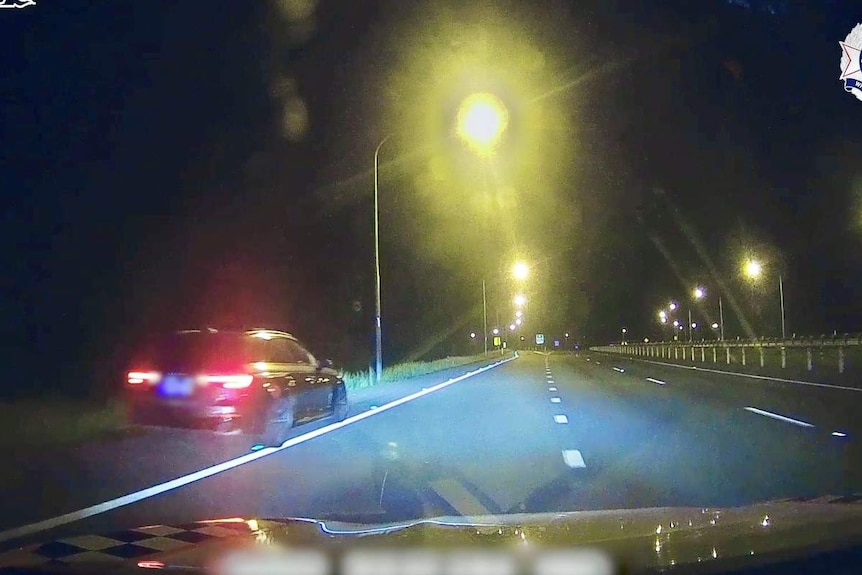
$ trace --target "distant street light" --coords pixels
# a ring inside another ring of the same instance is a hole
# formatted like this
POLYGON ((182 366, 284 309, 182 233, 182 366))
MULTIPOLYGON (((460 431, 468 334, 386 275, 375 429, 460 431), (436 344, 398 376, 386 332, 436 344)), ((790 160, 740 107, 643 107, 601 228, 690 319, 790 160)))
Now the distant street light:
POLYGON ((692 322, 691 326, 693 329, 697 329, 697 324, 696 322, 692 322))
POLYGON ((622 328, 622 330, 621 330, 623 334, 626 334, 627 333, 627 329, 626 328, 622 328))
POLYGON ((514 331, 516 329, 516 325, 513 323, 514 324, 510 324, 509 329, 510 331, 514 331))
POLYGON ((675 311, 677 308, 678 307, 676 303, 675 302, 671 302, 669 305, 670 312, 671 311, 675 311))
POLYGON ((519 326, 522 324, 522 320, 519 318, 515 320, 515 324, 519 326))
POLYGON ((516 279, 521 281, 526 280, 529 275, 529 268, 527 264, 519 260, 513 267, 513 275, 516 279))
POLYGON ((678 320, 674 320, 673 322, 673 326, 676 327, 678 327, 680 325, 678 320))
POLYGON ((718 324, 720 323, 714 322, 711 327, 714 329, 719 329, 720 325, 718 324))
POLYGON ((516 318, 521 318, 523 314, 521 310, 517 310, 515 314, 516 316, 516 318))
POLYGON ((705 297, 706 293, 704 288, 700 287, 696 287, 693 291, 693 293, 694 299, 699 300, 705 297))
POLYGON ((521 307, 525 305, 527 301, 525 296, 521 294, 515 296, 514 301, 515 305, 521 307))
POLYGON ((476 337, 476 333, 475 332, 471 332, 470 334, 470 338, 473 339, 477 338, 476 337))
POLYGON ((494 328, 492 331, 493 335, 499 335, 499 328, 494 328))

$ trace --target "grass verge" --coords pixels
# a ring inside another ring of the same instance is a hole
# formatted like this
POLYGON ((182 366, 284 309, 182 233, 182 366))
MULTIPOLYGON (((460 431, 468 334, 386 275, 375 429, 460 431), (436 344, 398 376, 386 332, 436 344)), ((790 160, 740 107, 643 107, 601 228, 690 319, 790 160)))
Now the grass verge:
MULTIPOLYGON (((406 362, 383 368, 381 383, 387 383, 427 374, 490 359, 492 358, 482 355, 476 356, 453 356, 431 361, 419 362, 406 362)), ((366 372, 346 372, 343 377, 348 390, 364 389, 375 385, 370 373, 366 372)))

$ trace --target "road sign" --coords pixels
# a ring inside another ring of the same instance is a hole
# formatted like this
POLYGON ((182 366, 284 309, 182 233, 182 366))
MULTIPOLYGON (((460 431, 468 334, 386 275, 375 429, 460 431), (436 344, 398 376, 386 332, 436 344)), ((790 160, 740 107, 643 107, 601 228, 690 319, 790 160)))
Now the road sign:
POLYGON ((544 334, 536 334, 535 338, 536 344, 537 345, 543 345, 545 342, 544 334))
POLYGON ((493 339, 493 345, 498 347, 501 346, 502 339, 501 336, 495 336, 493 339))

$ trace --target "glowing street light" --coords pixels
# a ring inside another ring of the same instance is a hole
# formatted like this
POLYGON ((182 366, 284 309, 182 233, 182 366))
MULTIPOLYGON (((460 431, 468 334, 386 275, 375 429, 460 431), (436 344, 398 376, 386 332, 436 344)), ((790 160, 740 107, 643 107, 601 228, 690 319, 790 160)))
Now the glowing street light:
POLYGON ((516 329, 516 325, 513 323, 514 324, 510 324, 509 329, 510 331, 514 331, 516 329))
POLYGON ((676 327, 678 327, 680 324, 678 320, 674 320, 673 322, 673 326, 676 327))
POLYGON ((520 261, 515 263, 513 267, 513 275, 516 279, 521 281, 526 280, 529 275, 529 266, 524 262, 520 261))
POLYGON ((477 338, 476 337, 476 333, 475 332, 471 332, 470 334, 470 338, 473 339, 477 338))
POLYGON ((705 297, 706 293, 705 289, 701 287, 696 287, 693 291, 693 296, 695 300, 699 300, 705 297))
POLYGON ((522 320, 519 318, 515 320, 515 324, 519 326, 522 324, 522 320))
POLYGON ((757 280, 761 276, 763 269, 762 264, 758 261, 753 259, 749 259, 744 263, 743 270, 746 277, 752 280, 757 280))
POLYGON ((499 335, 500 331, 499 328, 493 328, 492 332, 494 336, 495 335, 499 335))
POLYGON ((514 304, 519 307, 521 307, 525 305, 527 300, 525 296, 521 294, 519 294, 515 296, 514 300, 514 304))
POLYGON ((697 323, 692 321, 691 326, 693 329, 697 329, 697 323))
POLYGON ((495 95, 488 93, 478 93, 468 96, 459 107, 457 118, 457 134, 480 155, 490 155, 495 149, 508 125, 508 112, 502 102, 495 95))
POLYGON ((664 322, 667 320, 667 312, 664 310, 660 310, 658 314, 660 321, 661 319, 663 323, 664 322))
POLYGON ((712 329, 719 329, 720 326, 719 323, 715 322, 711 324, 712 329))
POLYGON ((669 305, 669 310, 671 311, 675 311, 678 307, 678 306, 675 302, 671 302, 669 305))
POLYGON ((523 314, 521 310, 517 310, 515 314, 516 318, 521 318, 523 314))

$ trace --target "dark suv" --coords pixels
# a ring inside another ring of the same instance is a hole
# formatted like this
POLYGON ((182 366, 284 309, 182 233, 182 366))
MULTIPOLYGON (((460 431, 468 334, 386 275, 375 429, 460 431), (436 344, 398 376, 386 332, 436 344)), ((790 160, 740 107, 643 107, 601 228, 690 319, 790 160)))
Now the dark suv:
POLYGON ((290 334, 276 330, 222 331, 211 329, 179 331, 150 347, 127 374, 126 383, 130 420, 135 423, 212 423, 216 430, 254 434, 263 445, 280 445, 295 425, 331 416, 338 422, 346 418, 348 408, 345 384, 329 360, 318 361, 290 334))

